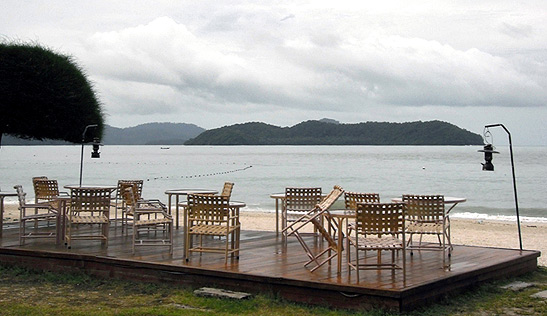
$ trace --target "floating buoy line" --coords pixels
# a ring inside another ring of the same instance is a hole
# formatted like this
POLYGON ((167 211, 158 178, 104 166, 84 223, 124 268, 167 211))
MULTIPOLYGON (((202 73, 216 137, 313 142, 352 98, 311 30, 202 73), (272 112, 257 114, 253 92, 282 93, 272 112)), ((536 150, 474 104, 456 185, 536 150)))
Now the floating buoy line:
POLYGON ((161 177, 147 178, 146 181, 174 178, 184 178, 188 179, 195 178, 209 177, 214 176, 227 174, 244 171, 249 169, 252 168, 252 165, 243 168, 233 169, 234 170, 223 171, 211 173, 202 174, 190 175, 185 175, 174 177, 165 176, 167 177, 161 177))

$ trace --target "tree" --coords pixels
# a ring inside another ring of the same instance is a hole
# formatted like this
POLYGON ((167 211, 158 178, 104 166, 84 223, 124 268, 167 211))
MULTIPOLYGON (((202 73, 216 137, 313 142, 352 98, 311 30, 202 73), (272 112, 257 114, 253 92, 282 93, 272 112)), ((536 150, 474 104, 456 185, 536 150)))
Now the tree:
POLYGON ((95 137, 101 139, 104 123, 104 119, 102 109, 91 84, 87 79, 85 73, 70 56, 65 56, 36 44, 0 43, 0 146, 3 133, 26 139, 58 139, 78 143, 82 141, 82 134, 86 126, 92 124, 98 124, 97 128, 89 130, 86 134, 86 142, 95 137))

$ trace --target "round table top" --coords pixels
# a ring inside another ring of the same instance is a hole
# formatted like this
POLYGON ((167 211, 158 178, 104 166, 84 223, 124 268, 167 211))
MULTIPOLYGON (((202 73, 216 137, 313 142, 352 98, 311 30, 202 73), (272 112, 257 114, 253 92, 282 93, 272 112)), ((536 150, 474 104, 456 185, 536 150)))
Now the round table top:
MULTIPOLYGON (((457 197, 445 196, 444 199, 444 203, 447 204, 452 204, 466 202, 466 198, 461 197, 457 197)), ((392 198, 392 202, 398 203, 402 202, 402 198, 392 198)))
POLYGON ((17 196, 17 193, 16 192, 8 191, 0 191, 0 196, 4 197, 11 196, 17 196))
POLYGON ((116 190, 117 187, 112 185, 84 185, 86 184, 79 186, 81 185, 72 184, 74 185, 65 185, 64 188, 69 189, 75 189, 79 188, 90 189, 105 189, 116 190))
POLYGON ((181 195, 196 194, 218 194, 218 190, 200 189, 170 189, 172 190, 167 190, 166 189, 165 194, 181 195))
MULTIPOLYGON (((246 204, 244 202, 236 201, 229 201, 229 206, 232 207, 236 207, 240 208, 242 207, 246 207, 246 204)), ((180 206, 187 206, 188 204, 187 200, 179 203, 180 206)))
POLYGON ((348 218, 355 217, 355 210, 341 209, 337 209, 333 210, 329 210, 329 212, 325 214, 330 214, 330 216, 335 217, 344 218, 348 218))

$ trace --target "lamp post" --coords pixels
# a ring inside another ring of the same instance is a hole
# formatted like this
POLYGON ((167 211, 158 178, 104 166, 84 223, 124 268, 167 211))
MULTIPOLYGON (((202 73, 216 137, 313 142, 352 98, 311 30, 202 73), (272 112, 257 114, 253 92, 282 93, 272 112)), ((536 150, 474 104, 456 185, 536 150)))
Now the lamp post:
MULTIPOLYGON (((80 172, 79 179, 79 185, 81 188, 82 184, 83 162, 84 147, 85 141, 85 136, 88 129, 89 128, 95 128, 99 125, 95 124, 91 124, 93 125, 87 125, 84 130, 82 135, 81 154, 80 172)), ((100 158, 100 154, 98 151, 99 145, 97 141, 96 143, 94 138, 93 149, 92 158, 100 158)))
MULTIPOLYGON (((520 250, 522 251, 522 240, 520 223, 518 202, 516 182, 513 153, 512 144, 512 140, 511 135, 508 129, 502 124, 491 124, 489 125, 485 125, 485 129, 488 129, 492 127, 502 127, 507 134, 508 135, 510 154, 512 173, 513 184, 515 205, 518 229, 520 250)), ((493 171, 494 167, 492 163, 492 153, 500 153, 494 150, 492 144, 486 144, 483 150, 479 150, 479 152, 484 152, 485 159, 485 163, 481 165, 483 165, 483 170, 489 171, 493 171)))

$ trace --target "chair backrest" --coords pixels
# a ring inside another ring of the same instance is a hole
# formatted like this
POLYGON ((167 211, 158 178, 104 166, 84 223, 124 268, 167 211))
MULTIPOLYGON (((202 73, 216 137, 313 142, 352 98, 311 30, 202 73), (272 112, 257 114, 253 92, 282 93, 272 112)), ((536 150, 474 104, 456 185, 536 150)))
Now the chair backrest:
POLYGON ((138 186, 135 184, 125 184, 122 186, 123 190, 121 194, 121 197, 125 206, 131 208, 135 206, 138 199, 137 200, 138 190, 138 186))
POLYGON ((349 192, 345 191, 344 194, 345 204, 345 208, 351 210, 356 210, 357 206, 357 203, 380 203, 380 197, 378 193, 367 193, 353 192, 349 192))
POLYGON ((329 209, 344 192, 344 191, 340 186, 336 185, 335 185, 329 194, 319 203, 315 206, 321 211, 325 211, 329 209))
POLYGON ((141 198, 142 197, 143 181, 144 180, 118 180, 117 188, 116 193, 116 198, 119 199, 123 199, 123 193, 126 187, 133 185, 135 186, 134 192, 135 194, 135 199, 137 200, 141 198))
POLYGON ((110 208, 111 189, 85 188, 75 188, 71 190, 71 197, 70 210, 71 214, 86 212, 101 212, 108 213, 110 208))
POLYGON ((26 203, 26 194, 23 190, 22 185, 15 185, 14 188, 16 190, 18 198, 20 208, 22 208, 26 203))
POLYGON ((229 215, 229 199, 223 196, 216 195, 196 194, 189 194, 188 197, 189 218, 196 220, 203 220, 210 221, 213 223, 220 221, 225 221, 229 215))
POLYGON ((322 196, 322 192, 321 188, 299 188, 289 187, 285 189, 285 199, 284 204, 286 211, 291 212, 307 212, 315 208, 316 205, 321 202, 322 196))
POLYGON ((233 189, 234 183, 230 182, 225 182, 223 188, 223 189, 220 195, 228 198, 228 200, 231 196, 232 191, 233 189))
POLYGON ((356 216, 356 220, 355 224, 356 228, 356 234, 371 235, 376 235, 380 237, 383 235, 395 235, 404 234, 405 220, 405 215, 406 203, 357 203, 356 216))
POLYGON ((418 220, 424 222, 435 222, 439 221, 443 219, 445 214, 444 197, 443 195, 412 195, 406 194, 402 196, 402 200, 407 206, 407 218, 412 219, 418 220))
POLYGON ((36 179, 35 181, 33 177, 33 181, 35 193, 35 198, 36 202, 48 202, 52 201, 55 197, 59 196, 59 191, 58 184, 57 180, 41 179, 36 179))

